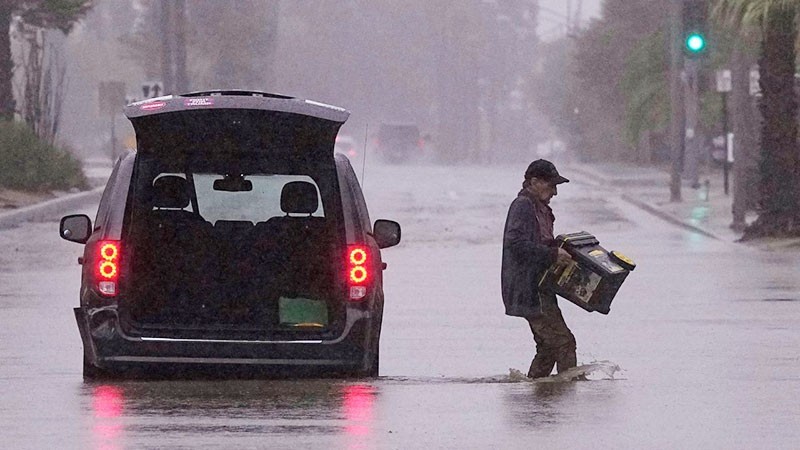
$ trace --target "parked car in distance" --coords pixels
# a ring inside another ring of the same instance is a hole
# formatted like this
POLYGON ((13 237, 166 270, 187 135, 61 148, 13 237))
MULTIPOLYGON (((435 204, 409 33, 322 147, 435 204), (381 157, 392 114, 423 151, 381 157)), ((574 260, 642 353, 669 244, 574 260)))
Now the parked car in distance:
POLYGON ((371 223, 360 186, 346 155, 334 154, 334 137, 349 113, 344 109, 301 99, 249 91, 211 91, 164 97, 131 104, 125 110, 136 132, 137 149, 118 158, 105 188, 94 223, 85 215, 69 215, 61 219, 60 234, 64 239, 84 244, 80 305, 73 310, 84 347, 83 368, 84 378, 174 376, 252 377, 352 375, 377 377, 379 369, 379 344, 384 303, 382 249, 399 244, 401 231, 398 223, 384 219, 371 223))
POLYGON ((384 161, 391 163, 399 163, 415 161, 420 159, 424 156, 423 151, 424 147, 419 128, 416 124, 410 123, 382 123, 379 128, 377 134, 377 149, 378 153, 384 161))
POLYGON ((334 151, 346 155, 350 159, 358 158, 361 154, 361 153, 358 149, 356 141, 352 136, 340 133, 336 135, 334 146, 334 151))

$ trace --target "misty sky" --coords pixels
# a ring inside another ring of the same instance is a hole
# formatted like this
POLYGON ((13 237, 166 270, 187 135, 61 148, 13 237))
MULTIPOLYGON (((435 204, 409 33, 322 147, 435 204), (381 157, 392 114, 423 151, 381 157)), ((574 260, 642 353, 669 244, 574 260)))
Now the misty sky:
MULTIPOLYGON (((542 10, 539 17, 540 22, 539 29, 539 33, 543 40, 550 40, 555 38, 562 34, 564 29, 563 24, 567 11, 567 7, 569 0, 538 0, 542 10), (560 12, 560 15, 555 14, 560 12)), ((581 17, 584 24, 590 18, 598 17, 600 13, 600 5, 603 0, 582 0, 581 17)), ((571 0, 573 14, 577 5, 580 0, 571 0)))
MULTIPOLYGON (((287 22, 281 28, 283 43, 276 51, 275 58, 282 70, 266 81, 261 80, 256 69, 256 80, 237 80, 227 84, 242 88, 251 88, 292 94, 346 106, 356 111, 349 123, 354 129, 363 130, 368 119, 375 121, 389 108, 385 105, 406 104, 414 113, 393 106, 390 113, 407 116, 422 115, 420 121, 432 127, 434 110, 428 105, 428 96, 413 97, 406 93, 427 89, 436 93, 436 86, 419 82, 427 79, 418 71, 426 67, 425 52, 404 53, 410 46, 389 46, 394 42, 401 42, 409 37, 403 34, 404 27, 385 27, 359 52, 353 52, 352 47, 326 39, 320 41, 301 39, 303 26, 330 18, 318 11, 287 8, 294 2, 286 2, 287 22), (374 61, 370 64, 359 58, 362 54, 400 55, 390 61, 374 61), (329 83, 320 83, 318 79, 306 74, 323 72, 330 73, 329 83), (300 14, 311 15, 305 22, 297 20, 300 14), (350 91, 339 88, 348 83, 354 87, 350 91), (380 68, 368 74, 363 67, 380 68), (320 49, 320 42, 328 46, 320 49)), ((136 95, 142 84, 154 76, 142 72, 142 62, 131 58, 131 48, 123 49, 113 31, 127 29, 126 14, 132 14, 130 0, 105 0, 86 19, 89 31, 73 32, 68 41, 68 59, 71 65, 69 79, 71 94, 66 100, 65 110, 81 110, 87 96, 95 97, 99 80, 119 80, 125 82, 129 96, 136 95)), ((552 40, 565 35, 568 4, 574 14, 580 1, 581 5, 581 26, 586 27, 590 19, 599 16, 602 0, 538 0, 541 7, 537 32, 543 41, 552 40)), ((84 130, 106 130, 108 119, 100 119, 93 108, 93 114, 72 114, 63 124, 61 136, 77 149, 101 149, 108 138, 105 133, 85 133, 84 130)), ((209 61, 214 63, 219 57, 194 58, 194 90, 222 85, 208 78, 209 61)), ((132 132, 126 121, 120 120, 119 128, 115 132, 127 142, 131 140, 132 132)), ((213 39, 194 43, 208 48, 207 53, 214 55, 220 52, 213 39)), ((222 25, 221 30, 229 30, 228 34, 219 37, 235 41, 232 37, 246 28, 222 25)), ((215 67, 236 68, 235 61, 228 61, 215 67)), ((407 17, 413 17, 414 11, 402 8, 407 17)), ((236 22, 235 14, 224 20, 236 22)), ((251 68, 249 61, 243 67, 251 68)), ((235 52, 222 52, 230 56, 235 52)), ((455 73, 468 73, 463 69, 455 73)), ((373 8, 371 14, 380 9, 373 8)))

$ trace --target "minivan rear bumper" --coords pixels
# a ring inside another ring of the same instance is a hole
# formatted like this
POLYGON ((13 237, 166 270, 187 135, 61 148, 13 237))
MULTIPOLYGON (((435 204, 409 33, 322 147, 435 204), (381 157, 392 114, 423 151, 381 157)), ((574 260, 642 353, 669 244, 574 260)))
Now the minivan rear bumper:
POLYGON ((277 341, 253 340, 185 339, 150 337, 134 337, 126 335, 122 329, 115 309, 94 310, 90 313, 83 308, 75 308, 74 312, 83 344, 86 363, 94 366, 103 371, 122 376, 127 374, 175 372, 185 375, 215 373, 226 376, 229 372, 241 373, 245 372, 266 376, 305 372, 318 374, 359 371, 364 368, 366 353, 370 347, 369 343, 378 336, 372 336, 371 317, 368 312, 352 309, 348 311, 345 329, 341 336, 330 340, 293 340, 277 341), (92 317, 100 313, 101 320, 92 317))

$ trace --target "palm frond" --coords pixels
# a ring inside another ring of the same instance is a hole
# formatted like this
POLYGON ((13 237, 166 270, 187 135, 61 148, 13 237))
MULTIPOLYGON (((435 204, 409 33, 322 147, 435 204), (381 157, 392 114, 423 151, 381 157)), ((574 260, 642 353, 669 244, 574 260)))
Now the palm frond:
POLYGON ((768 12, 774 8, 790 11, 800 11, 800 0, 717 0, 713 3, 712 10, 712 14, 717 18, 733 26, 744 25, 755 25, 760 27, 763 23, 766 17, 768 12))

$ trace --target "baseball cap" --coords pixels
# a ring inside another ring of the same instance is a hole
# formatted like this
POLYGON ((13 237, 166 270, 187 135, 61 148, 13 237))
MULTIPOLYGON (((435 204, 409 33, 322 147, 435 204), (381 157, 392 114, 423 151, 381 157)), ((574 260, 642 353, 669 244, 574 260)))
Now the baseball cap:
POLYGON ((546 181, 553 184, 559 184, 569 182, 569 180, 559 174, 555 166, 552 162, 543 159, 539 159, 532 162, 525 171, 525 179, 527 180, 535 177, 546 181))

